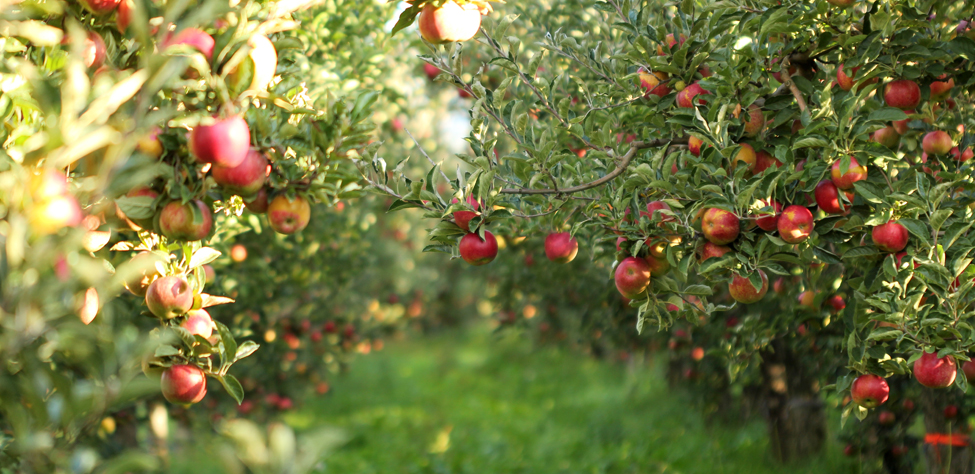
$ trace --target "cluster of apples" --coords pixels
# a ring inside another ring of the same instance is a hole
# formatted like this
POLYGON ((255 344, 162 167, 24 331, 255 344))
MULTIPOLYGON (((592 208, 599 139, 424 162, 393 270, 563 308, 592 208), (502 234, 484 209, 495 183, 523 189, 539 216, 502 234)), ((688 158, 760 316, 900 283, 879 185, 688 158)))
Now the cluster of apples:
MULTIPOLYGON (((936 389, 947 388, 953 384, 957 375, 957 363, 954 357, 947 355, 940 358, 936 352, 930 352, 922 351, 921 356, 913 364, 913 374, 918 383, 926 387, 936 389)), ((886 379, 877 374, 862 374, 855 379, 851 386, 851 396, 853 401, 860 406, 866 408, 876 408, 888 400, 890 390, 886 379)), ((975 382, 975 361, 965 361, 962 368, 967 380, 975 382)), ((945 414, 947 418, 953 418, 957 413, 957 406, 952 411, 949 406, 945 414)))
MULTIPOLYGON (((649 286, 653 276, 659 276, 669 271, 671 267, 665 256, 667 247, 682 240, 676 236, 663 237, 651 237, 645 240, 646 253, 642 256, 631 256, 623 258, 618 264, 614 274, 614 281, 617 289, 624 298, 633 299, 640 298, 649 286)), ((659 225, 676 220, 669 205, 662 201, 650 201, 646 207, 646 212, 641 211, 639 215, 651 218, 659 218, 659 225)), ((621 236, 617 238, 616 247, 618 254, 623 249, 623 245, 627 239, 621 236)))

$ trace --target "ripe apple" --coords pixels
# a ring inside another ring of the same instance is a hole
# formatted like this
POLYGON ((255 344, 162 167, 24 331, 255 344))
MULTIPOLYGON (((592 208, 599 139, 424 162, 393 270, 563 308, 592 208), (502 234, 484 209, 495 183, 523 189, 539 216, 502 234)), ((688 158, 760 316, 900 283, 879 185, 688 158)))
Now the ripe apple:
POLYGON ((765 128, 765 119, 762 110, 755 104, 753 104, 748 107, 747 114, 744 125, 745 136, 754 137, 760 133, 765 128))
POLYGON ((277 55, 273 43, 265 36, 261 34, 254 34, 247 40, 247 45, 251 48, 247 57, 237 66, 227 73, 227 82, 231 89, 238 92, 249 91, 258 92, 267 90, 275 75, 277 66, 277 55))
POLYGON ((949 356, 939 358, 936 352, 929 353, 924 351, 920 358, 914 363, 913 370, 914 375, 918 382, 927 387, 932 388, 944 388, 949 386, 954 382, 956 375, 956 363, 953 357, 949 356))
POLYGON ((187 318, 180 326, 191 334, 200 336, 204 338, 210 338, 216 326, 208 312, 202 309, 189 311, 187 314, 187 318))
POLYGON ((131 21, 131 13, 134 8, 134 0, 121 0, 118 4, 116 12, 116 23, 118 31, 124 34, 131 21))
POLYGON ((625 298, 636 299, 646 290, 650 283, 651 275, 651 268, 645 259, 634 257, 628 257, 618 264, 614 278, 617 289, 625 298))
POLYGON ((773 284, 773 290, 776 294, 783 295, 786 291, 786 282, 783 277, 779 277, 773 284))
MULTIPOLYGON (((933 101, 940 101, 946 97, 954 86, 954 79, 949 77, 947 81, 935 81, 930 84, 930 99, 933 101)), ((947 75, 943 75, 938 79, 945 79, 947 75)))
POLYGON ((774 166, 776 168, 781 167, 782 163, 769 153, 763 150, 759 150, 756 154, 756 161, 752 168, 752 172, 757 175, 774 166))
POLYGON ((738 237, 740 230, 740 223, 739 218, 734 214, 721 208, 709 208, 704 214, 702 221, 702 231, 705 237, 711 242, 717 245, 724 245, 732 242, 738 237))
POLYGON ((729 284, 729 293, 737 302, 745 304, 752 304, 762 299, 766 294, 768 290, 768 280, 766 274, 761 270, 757 270, 762 282, 760 290, 755 288, 747 277, 743 277, 734 272, 732 281, 729 284))
POLYGON ((933 131, 926 134, 922 140, 922 149, 929 155, 943 155, 949 153, 953 147, 953 143, 949 134, 943 131, 933 131))
POLYGON ((640 212, 641 216, 645 216, 652 219, 655 213, 659 215, 660 223, 667 222, 672 222, 675 220, 675 216, 662 212, 658 213, 655 211, 661 211, 663 210, 672 211, 669 205, 663 201, 652 201, 647 203, 647 212, 640 212))
POLYGON ((147 156, 157 159, 161 157, 164 151, 164 149, 158 137, 161 131, 158 127, 154 127, 148 134, 139 139, 136 146, 136 149, 147 156))
POLYGON ((668 74, 663 72, 651 72, 645 69, 641 68, 639 73, 640 85, 646 92, 645 95, 653 94, 662 97, 670 93, 670 89, 667 85, 666 82, 669 78, 668 74))
MULTIPOLYGON (((820 209, 827 214, 844 214, 849 212, 849 204, 842 204, 839 195, 839 190, 831 180, 823 180, 816 186, 814 194, 816 202, 820 209)), ((847 199, 852 202, 854 195, 852 192, 844 191, 847 199)))
POLYGON ((130 261, 125 264, 127 268, 136 268, 134 276, 123 282, 123 286, 133 294, 137 296, 144 297, 151 282, 161 276, 155 266, 157 261, 162 261, 161 257, 149 252, 140 252, 133 257, 130 261))
POLYGON ((82 210, 75 197, 69 194, 55 196, 35 203, 29 214, 28 222, 31 230, 38 235, 46 235, 55 233, 66 227, 73 227, 79 225, 84 217, 82 210))
POLYGON ((468 263, 475 266, 484 265, 491 262, 496 258, 498 251, 498 244, 495 237, 492 233, 485 231, 483 241, 477 233, 467 233, 461 240, 459 244, 459 252, 462 258, 468 263))
POLYGON ((647 262, 650 269, 651 276, 660 276, 668 272, 671 268, 670 264, 666 258, 659 258, 652 255, 647 255, 645 258, 647 262))
POLYGON ((479 30, 481 21, 481 15, 474 4, 459 5, 452 0, 448 0, 439 8, 429 3, 425 5, 421 11, 417 24, 422 37, 427 41, 434 44, 441 44, 453 42, 460 42, 469 40, 475 36, 479 30))
POLYGON ((893 412, 888 411, 883 409, 878 415, 878 423, 882 425, 890 425, 894 423, 896 419, 896 417, 893 412))
POLYGON ((971 147, 965 148, 964 152, 960 152, 958 147, 953 147, 950 151, 950 153, 955 160, 961 162, 965 162, 975 157, 975 152, 971 147))
POLYGON ((884 88, 884 99, 886 104, 891 107, 899 108, 906 111, 915 109, 919 105, 921 97, 920 88, 916 82, 902 79, 893 81, 887 84, 884 88))
POLYGON ((781 213, 782 207, 780 203, 772 199, 770 204, 769 201, 761 201, 764 205, 772 207, 772 212, 765 214, 761 217, 757 218, 755 221, 759 228, 765 231, 774 231, 777 227, 777 222, 778 218, 781 213))
POLYGON ((692 360, 697 361, 699 361, 703 359, 705 355, 705 350, 701 347, 694 347, 691 352, 691 356, 692 360))
POLYGON ((292 234, 303 230, 309 223, 311 210, 309 202, 302 196, 295 196, 293 200, 289 199, 285 194, 280 194, 273 199, 270 203, 267 210, 268 222, 272 229, 281 234, 292 234))
POLYGON ((955 405, 948 405, 943 412, 945 419, 954 419, 958 414, 958 407, 955 405))
POLYGON ((732 170, 735 169, 739 162, 743 163, 749 171, 753 171, 757 162, 757 156, 753 147, 749 144, 745 143, 741 143, 738 152, 736 153, 732 162, 732 170))
POLYGON ((249 197, 254 195, 263 188, 267 175, 268 161, 265 155, 257 150, 250 149, 243 160, 235 167, 227 167, 216 165, 211 168, 211 174, 215 182, 219 185, 228 193, 249 197))
POLYGON ((844 299, 839 295, 834 295, 827 299, 827 303, 831 306, 834 312, 838 312, 843 310, 846 306, 844 299))
POLYGON ((245 246, 241 244, 236 244, 231 247, 230 252, 231 260, 235 262, 243 262, 247 257, 247 250, 245 246))
MULTIPOLYGON (((846 91, 850 91, 854 86, 854 82, 852 78, 845 73, 844 69, 844 65, 841 63, 836 70, 837 83, 842 90, 846 91)), ((857 71, 860 67, 854 67, 851 71, 851 76, 855 76, 857 71)))
POLYGON ((234 116, 224 119, 215 118, 212 124, 200 124, 194 128, 190 134, 190 148, 195 157, 201 162, 231 168, 238 166, 244 161, 250 150, 250 131, 247 123, 241 116, 234 116))
POLYGON ((429 80, 433 81, 441 72, 439 68, 429 63, 424 63, 423 68, 425 74, 429 80))
MULTIPOLYGON (((470 233, 469 222, 478 215, 478 211, 480 207, 479 202, 471 195, 469 195, 466 200, 469 205, 475 210, 473 211, 467 211, 465 210, 452 212, 452 215, 456 224, 462 229, 470 233)), ((459 202, 456 197, 450 202, 455 203, 459 202)))
MULTIPOLYGON (((678 41, 672 33, 665 36, 665 40, 667 44, 667 51, 665 52, 663 45, 658 44, 657 49, 658 55, 664 55, 671 50, 672 50, 674 46, 678 44, 678 41)), ((683 45, 686 40, 686 36, 680 33, 679 39, 680 45, 683 45)))
POLYGON ((710 258, 720 258, 733 249, 729 247, 715 244, 708 241, 703 244, 699 251, 699 261, 703 262, 710 258))
POLYGON ((188 365, 184 364, 171 366, 163 371, 161 378, 161 390, 163 395, 169 402, 178 404, 187 405, 201 401, 206 394, 206 375, 197 365, 188 365))
POLYGON ((899 252, 906 247, 909 237, 908 230, 902 225, 892 220, 884 224, 874 227, 871 232, 871 237, 874 244, 881 250, 891 253, 899 252))
POLYGON ((181 276, 166 276, 154 280, 149 286, 146 292, 145 301, 150 311, 156 316, 163 319, 171 319, 177 316, 184 314, 192 308, 194 301, 194 293, 188 282, 181 276))
MULTIPOLYGON (((851 457, 856 454, 856 448, 851 444, 849 444, 845 446, 843 450, 843 454, 848 457, 851 457)), ((842 1, 840 0, 831 0, 831 3, 838 1, 842 1)))
POLYGON ((246 208, 253 213, 258 214, 266 213, 269 205, 267 188, 261 188, 250 201, 246 200, 244 202, 246 208))
POLYGON ((850 394, 853 398, 853 402, 865 408, 876 408, 886 402, 887 398, 890 394, 890 386, 887 385, 887 380, 878 375, 870 374, 864 374, 853 380, 853 385, 850 389, 850 394))
POLYGON ((855 157, 851 156, 849 166, 845 173, 841 171, 841 160, 836 160, 832 166, 831 174, 832 180, 837 188, 845 190, 852 189, 855 182, 867 179, 867 171, 866 167, 859 164, 855 157))
POLYGON ((688 150, 695 156, 700 156, 703 143, 702 140, 692 135, 688 139, 688 150))
POLYGON ((204 239, 210 234, 213 226, 213 219, 212 212, 206 204, 199 200, 193 200, 187 203, 182 203, 178 201, 173 201, 165 205, 159 213, 159 229, 163 235, 172 240, 197 241, 204 239))
POLYGON ((80 0, 79 3, 87 10, 96 15, 103 16, 112 13, 119 6, 119 0, 80 0))
POLYGON ((576 257, 578 250, 578 243, 576 239, 572 238, 568 232, 562 232, 560 233, 551 233, 546 237, 544 245, 546 255, 549 260, 558 263, 566 263, 570 262, 576 257))
POLYGON ((781 239, 790 244, 797 244, 807 240, 813 229, 813 218, 812 214, 807 208, 797 205, 792 205, 785 208, 782 213, 777 222, 777 227, 781 239))
POLYGON ((208 60, 212 60, 212 58, 215 42, 212 36, 197 28, 185 28, 174 35, 171 33, 166 37, 160 46, 160 50, 164 50, 170 47, 180 45, 187 45, 196 49, 204 55, 208 60))
POLYGON ((807 290, 800 293, 797 298, 798 303, 802 306, 811 309, 815 310, 815 301, 816 293, 812 291, 807 290))
POLYGON ((971 382, 975 382, 975 361, 971 360, 964 362, 962 368, 967 380, 971 382))
POLYGON ((855 0, 827 0, 827 2, 831 4, 840 8, 847 8, 851 6, 855 3, 855 0))
MULTIPOLYGON (((909 123, 912 119, 910 117, 905 119, 897 121, 893 121, 892 124, 893 127, 898 134, 903 135, 909 130, 909 123)), ((915 111, 904 111, 912 115, 915 111)))
POLYGON ((871 136, 871 140, 881 145, 891 149, 897 149, 901 135, 894 126, 887 126, 874 132, 871 136))
MULTIPOLYGON (((695 81, 677 94, 677 106, 683 108, 690 108, 694 107, 693 99, 699 95, 706 95, 710 93, 705 90, 695 81)), ((697 100, 698 105, 702 105, 706 103, 703 98, 697 100)))

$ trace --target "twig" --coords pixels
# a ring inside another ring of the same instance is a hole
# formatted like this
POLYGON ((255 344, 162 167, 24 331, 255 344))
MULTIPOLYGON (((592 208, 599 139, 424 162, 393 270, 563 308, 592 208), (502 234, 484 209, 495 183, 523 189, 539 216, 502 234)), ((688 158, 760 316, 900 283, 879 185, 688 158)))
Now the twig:
MULTIPOLYGON (((432 166, 437 167, 437 165, 428 155, 422 147, 408 129, 409 128, 403 128, 412 140, 413 140, 417 147, 426 159, 429 161, 432 166)), ((439 170, 441 175, 448 184, 450 180, 443 171, 441 167, 439 170)))
POLYGON ((672 144, 677 141, 674 139, 660 139, 647 142, 637 141, 631 143, 629 151, 621 157, 621 161, 617 164, 616 168, 601 178, 588 183, 572 187, 561 189, 545 189, 504 188, 499 191, 503 194, 569 194, 597 187, 608 182, 622 174, 627 168, 637 152, 642 149, 672 144))

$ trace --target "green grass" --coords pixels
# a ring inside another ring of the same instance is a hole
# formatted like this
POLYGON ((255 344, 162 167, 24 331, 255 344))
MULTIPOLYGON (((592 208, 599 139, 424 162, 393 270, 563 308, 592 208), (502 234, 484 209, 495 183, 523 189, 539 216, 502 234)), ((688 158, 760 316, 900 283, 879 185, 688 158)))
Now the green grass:
POLYGON ((658 364, 631 367, 603 362, 552 348, 534 349, 523 340, 493 338, 489 335, 454 333, 389 345, 385 351, 358 359, 348 375, 332 381, 333 391, 286 418, 296 428, 329 425, 344 428, 351 437, 350 442, 326 459, 322 473, 433 473, 437 474, 552 473, 709 473, 828 473, 855 472, 855 467, 839 453, 839 447, 832 441, 825 456, 790 466, 777 465, 768 455, 768 436, 760 419, 737 427, 705 422, 702 416, 685 402, 686 396, 667 389, 658 364))

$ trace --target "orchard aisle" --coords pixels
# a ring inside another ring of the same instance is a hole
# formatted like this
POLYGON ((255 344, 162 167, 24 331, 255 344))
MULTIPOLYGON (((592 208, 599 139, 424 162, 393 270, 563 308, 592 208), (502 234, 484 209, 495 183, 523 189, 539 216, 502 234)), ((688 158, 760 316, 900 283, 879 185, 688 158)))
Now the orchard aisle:
POLYGON ((498 339, 485 332, 447 334, 389 345, 386 351, 361 358, 347 377, 333 380, 333 392, 287 418, 297 428, 324 425, 338 426, 348 431, 351 441, 325 461, 327 473, 643 473, 831 473, 856 472, 856 467, 840 455, 838 446, 831 445, 828 458, 812 460, 799 466, 779 467, 768 459, 767 439, 762 422, 754 421, 739 429, 705 425, 701 414, 683 405, 681 394, 668 391, 658 365, 632 367, 595 361, 583 356, 548 348, 533 351, 529 344, 516 338, 498 339))

